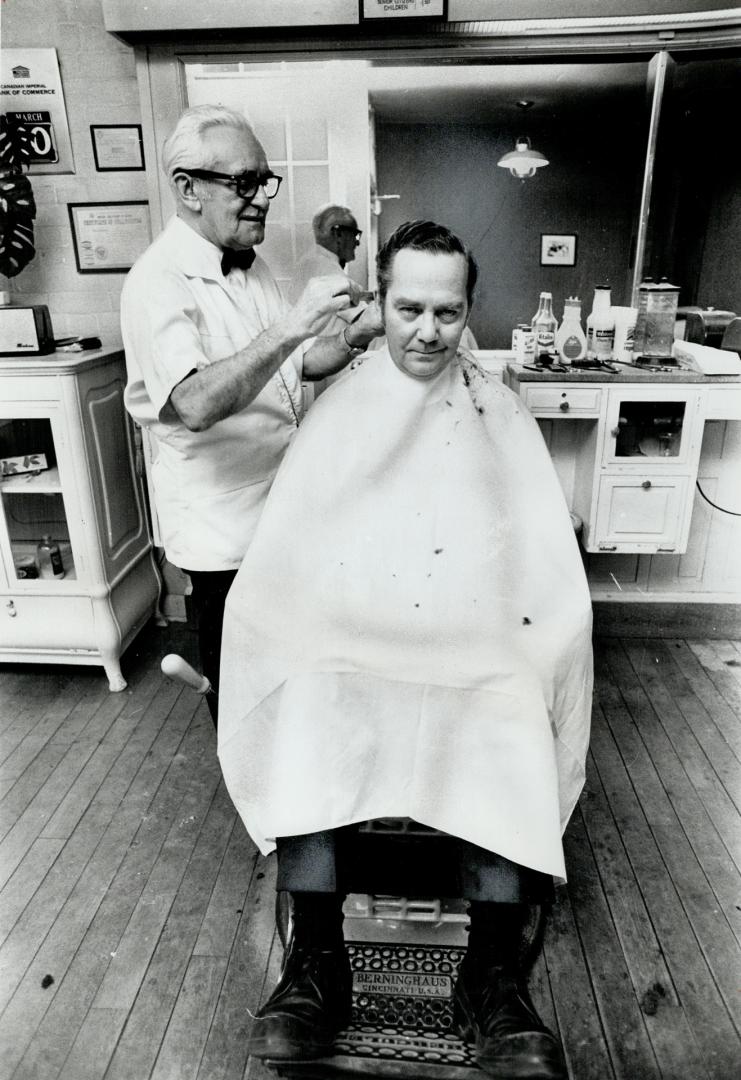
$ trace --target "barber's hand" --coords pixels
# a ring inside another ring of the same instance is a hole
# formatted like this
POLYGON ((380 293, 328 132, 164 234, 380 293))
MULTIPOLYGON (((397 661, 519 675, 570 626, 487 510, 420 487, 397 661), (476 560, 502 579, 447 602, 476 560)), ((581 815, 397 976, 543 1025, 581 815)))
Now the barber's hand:
POLYGON ((343 309, 358 303, 360 288, 343 275, 338 273, 310 279, 296 302, 289 310, 286 317, 291 332, 301 340, 320 334, 332 316, 343 309))
POLYGON ((350 346, 357 347, 366 347, 374 338, 386 334, 380 309, 375 299, 366 306, 359 317, 345 329, 345 339, 350 346))

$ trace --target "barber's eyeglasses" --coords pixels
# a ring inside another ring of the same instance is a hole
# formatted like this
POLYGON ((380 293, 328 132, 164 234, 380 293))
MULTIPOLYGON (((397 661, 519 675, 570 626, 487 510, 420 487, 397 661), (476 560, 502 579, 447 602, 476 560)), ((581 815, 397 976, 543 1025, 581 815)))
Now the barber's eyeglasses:
POLYGON ((181 171, 194 178, 212 181, 220 181, 226 186, 232 187, 239 198, 250 200, 257 194, 259 188, 263 188, 268 199, 272 200, 277 194, 283 178, 270 172, 259 174, 255 172, 246 172, 238 175, 226 174, 203 169, 182 169, 181 171))
POLYGON ((359 242, 362 236, 362 231, 354 227, 349 225, 344 225, 338 224, 332 227, 338 231, 351 232, 356 240, 359 242))

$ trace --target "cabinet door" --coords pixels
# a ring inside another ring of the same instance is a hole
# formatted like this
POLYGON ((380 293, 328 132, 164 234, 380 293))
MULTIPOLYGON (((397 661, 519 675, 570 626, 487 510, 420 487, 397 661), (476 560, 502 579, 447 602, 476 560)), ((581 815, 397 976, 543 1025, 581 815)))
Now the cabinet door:
POLYGON ((685 524, 689 476, 653 476, 646 478, 627 475, 602 476, 600 481, 594 531, 590 539, 590 551, 617 550, 623 552, 681 551, 686 543, 685 524))
POLYGON ((64 457, 62 427, 56 409, 40 410, 36 406, 19 404, 14 416, 0 415, 0 549, 4 569, 5 587, 28 589, 55 588, 77 578, 77 567, 70 535, 68 513, 60 470, 60 458, 64 457), (38 546, 44 537, 50 537, 50 545, 40 551, 38 546))
POLYGON ((684 387, 631 387, 623 389, 610 388, 602 464, 607 467, 620 466, 666 470, 679 466, 684 473, 689 462, 697 458, 701 436, 701 419, 699 415, 699 397, 695 389, 684 387))

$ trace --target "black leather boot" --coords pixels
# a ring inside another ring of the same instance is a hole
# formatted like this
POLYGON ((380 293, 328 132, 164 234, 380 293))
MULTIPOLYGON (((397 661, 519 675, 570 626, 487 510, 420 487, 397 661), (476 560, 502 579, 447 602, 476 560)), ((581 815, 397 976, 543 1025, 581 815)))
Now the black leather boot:
MULTIPOLYGON (((567 1080, 567 1073, 559 1041, 540 1020, 528 993, 520 940, 514 939, 505 931, 505 937, 498 943, 477 941, 473 934, 459 971, 454 998, 454 1021, 462 1037, 474 1047, 474 1058, 481 1071, 498 1080, 567 1080)), ((507 921, 510 932, 515 911, 509 910, 507 921)), ((522 905, 495 905, 504 909, 516 909, 522 905)))
POLYGON ((351 1001, 351 971, 341 932, 341 913, 336 933, 318 935, 316 924, 297 915, 292 939, 286 951, 280 980, 266 1004, 260 1009, 254 1021, 247 1050, 251 1056, 279 1061, 311 1060, 330 1054, 335 1036, 350 1021, 351 1001))

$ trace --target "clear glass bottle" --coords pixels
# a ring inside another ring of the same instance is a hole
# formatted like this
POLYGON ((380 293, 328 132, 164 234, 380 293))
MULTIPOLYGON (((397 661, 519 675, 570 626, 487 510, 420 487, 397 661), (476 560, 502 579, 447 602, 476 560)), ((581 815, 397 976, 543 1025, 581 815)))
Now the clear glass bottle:
POLYGON ((40 579, 59 579, 65 576, 60 549, 50 535, 44 534, 37 546, 37 561, 40 579))
POLYGON ((535 336, 535 358, 553 351, 558 322, 553 312, 551 292, 544 291, 540 293, 538 310, 532 320, 531 327, 535 336))
POLYGON ((591 360, 606 361, 612 360, 614 342, 615 324, 611 309, 611 291, 609 286, 603 285, 596 285, 594 293, 594 297, 592 310, 587 320, 587 358, 591 360))
POLYGON ((581 300, 576 297, 570 297, 565 300, 563 318, 555 338, 555 347, 558 352, 562 363, 567 366, 576 360, 580 360, 586 355, 586 337, 581 325, 581 300))

